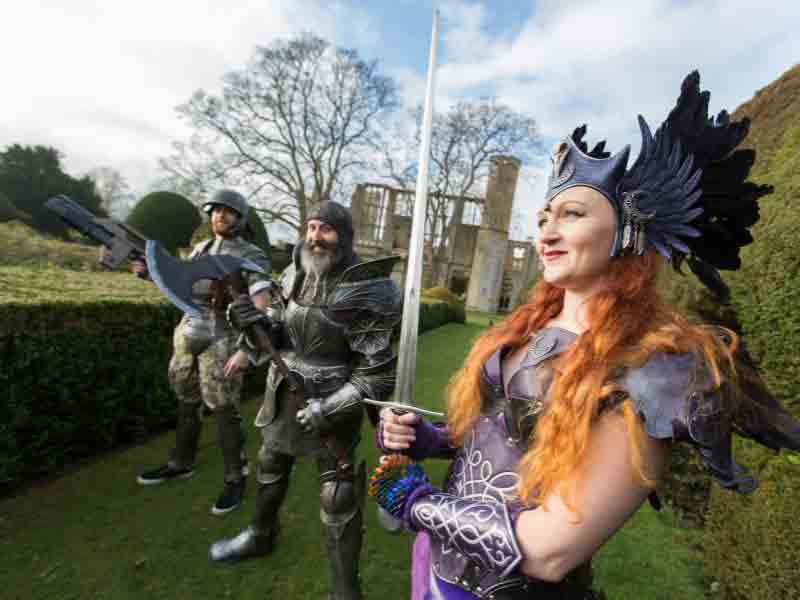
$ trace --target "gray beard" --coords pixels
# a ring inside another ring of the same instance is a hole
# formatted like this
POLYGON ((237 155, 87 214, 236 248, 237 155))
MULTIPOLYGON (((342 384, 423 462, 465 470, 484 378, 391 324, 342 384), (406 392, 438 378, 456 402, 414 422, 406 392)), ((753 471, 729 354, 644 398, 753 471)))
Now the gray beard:
POLYGON ((334 263, 334 254, 329 252, 313 253, 305 245, 301 251, 300 261, 302 268, 306 274, 301 288, 300 297, 304 302, 315 304, 319 304, 323 303, 327 296, 327 279, 325 276, 331 269, 334 263))
POLYGON ((321 278, 332 268, 334 260, 334 255, 330 252, 315 253, 309 250, 307 246, 303 246, 301 253, 301 265, 304 271, 308 274, 312 274, 317 278, 321 278))

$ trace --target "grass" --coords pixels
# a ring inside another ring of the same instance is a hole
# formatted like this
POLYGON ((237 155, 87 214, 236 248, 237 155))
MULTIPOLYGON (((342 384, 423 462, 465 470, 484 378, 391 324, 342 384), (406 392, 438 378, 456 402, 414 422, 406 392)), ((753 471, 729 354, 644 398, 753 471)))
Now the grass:
MULTIPOLYGON (((70 269, 81 270, 100 270, 104 268, 98 264, 98 248, 80 243, 71 243, 51 237, 43 235, 27 225, 18 221, 0 222, 0 265, 4 266, 13 265, 20 265, 36 267, 49 266, 59 266, 70 269)), ((79 234, 74 234, 74 239, 81 239, 79 234)))
MULTIPOLYGON (((136 472, 162 463, 173 443, 173 433, 167 433, 144 445, 110 454, 63 477, 34 486, 19 496, 0 500, 0 581, 4 582, 0 598, 39 599, 215 598, 260 599, 267 597, 299 599, 323 597, 328 587, 327 565, 318 516, 318 487, 315 467, 308 461, 298 463, 282 513, 283 531, 277 551, 270 556, 233 566, 211 564, 206 557, 209 543, 243 529, 254 509, 254 493, 250 487, 242 508, 222 518, 209 515, 209 509, 221 486, 221 455, 216 446, 214 422, 205 422, 197 470, 191 480, 146 488, 135 484, 136 472)), ((698 563, 693 561, 682 531, 675 529, 669 519, 644 508, 597 556, 598 581, 611 599, 642 598, 703 599, 698 563)), ((363 586, 370 598, 408 598, 410 535, 391 535, 378 528, 373 502, 368 501, 365 513, 367 529, 361 563, 363 586)), ((451 373, 461 364, 471 341, 484 326, 470 321, 467 325, 446 325, 421 337, 416 396, 420 405, 441 410, 443 406, 442 390, 451 373)), ((378 458, 371 442, 372 429, 366 426, 360 453, 371 468, 378 458)), ((442 461, 425 466, 435 483, 441 480, 446 466, 442 461)), ((250 459, 255 457, 260 437, 251 426, 247 428, 250 459)), ((251 423, 259 402, 250 400, 243 407, 247 424, 251 423)))
POLYGON ((126 270, 110 272, 98 263, 98 248, 77 243, 70 243, 41 235, 22 223, 12 221, 0 224, 0 303, 28 303, 49 302, 62 299, 71 302, 106 300, 111 301, 150 302, 167 302, 162 294, 149 282, 138 279, 126 270))

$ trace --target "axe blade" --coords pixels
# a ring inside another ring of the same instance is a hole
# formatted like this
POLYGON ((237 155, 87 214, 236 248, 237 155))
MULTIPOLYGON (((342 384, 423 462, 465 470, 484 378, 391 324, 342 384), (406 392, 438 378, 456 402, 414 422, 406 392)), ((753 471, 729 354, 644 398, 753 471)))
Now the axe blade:
POLYGON ((197 319, 202 317, 200 310, 192 300, 192 286, 203 279, 221 280, 228 274, 241 270, 267 274, 260 266, 250 260, 230 255, 207 255, 191 260, 180 260, 173 257, 156 240, 146 240, 146 259, 148 271, 153 281, 160 291, 176 306, 185 313, 197 319))

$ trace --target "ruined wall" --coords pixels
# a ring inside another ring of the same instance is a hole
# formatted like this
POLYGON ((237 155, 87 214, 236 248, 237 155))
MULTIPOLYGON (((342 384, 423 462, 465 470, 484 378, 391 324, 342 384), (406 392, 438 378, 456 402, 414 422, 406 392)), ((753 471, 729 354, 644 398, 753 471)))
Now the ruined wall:
MULTIPOLYGON (((446 265, 448 286, 454 293, 466 295, 467 307, 471 310, 494 312, 511 308, 521 289, 531 281, 537 268, 537 259, 532 241, 520 242, 508 241, 513 201, 519 170, 519 161, 512 157, 497 156, 491 159, 487 196, 484 200, 458 198, 451 201, 463 203, 466 208, 464 222, 457 226, 450 258, 446 265), (480 213, 480 225, 469 224, 476 221, 480 213)), ((383 184, 358 184, 351 201, 354 222, 356 251, 365 259, 392 254, 407 256, 411 229, 411 207, 415 192, 391 187, 383 184)), ((431 274, 431 259, 434 252, 427 240, 424 252, 423 286, 433 285, 431 274)), ((405 263, 400 261, 392 277, 402 284, 405 278, 405 263)))
POLYGON ((509 240, 509 231, 514 194, 519 172, 520 162, 512 157, 497 156, 491 159, 489 179, 485 204, 480 227, 478 233, 466 301, 467 309, 485 312, 496 312, 499 306, 509 240))

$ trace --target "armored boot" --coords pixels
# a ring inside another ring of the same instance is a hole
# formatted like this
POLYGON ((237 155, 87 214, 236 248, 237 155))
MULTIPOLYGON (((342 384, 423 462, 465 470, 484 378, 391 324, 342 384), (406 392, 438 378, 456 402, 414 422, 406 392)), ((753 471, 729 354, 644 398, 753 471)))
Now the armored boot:
POLYGON ((362 600, 362 595, 359 576, 359 560, 363 534, 363 520, 360 508, 345 525, 332 525, 324 524, 326 546, 330 568, 331 593, 329 595, 329 600, 362 600))
POLYGON ((330 569, 331 600, 361 600, 362 596, 359 577, 359 560, 363 534, 363 520, 362 511, 365 492, 365 464, 361 464, 357 470, 354 469, 352 452, 338 459, 331 456, 319 458, 318 463, 320 474, 320 495, 321 505, 320 516, 324 530, 324 534, 330 569))
POLYGON ((199 442, 199 437, 202 429, 201 410, 201 404, 197 403, 178 402, 178 419, 176 429, 176 445, 167 464, 143 473, 138 476, 137 481, 142 485, 152 485, 171 480, 191 478, 199 442))
POLYGON ((259 482, 256 493, 256 514, 254 520, 244 530, 234 537, 215 542, 210 549, 210 560, 215 561, 236 561, 267 554, 271 552, 279 530, 278 511, 286 495, 288 488, 289 479, 288 474, 277 481, 265 484, 259 482))
POLYGON ((226 514, 238 507, 241 503, 244 492, 246 479, 245 480, 246 457, 244 448, 245 438, 241 426, 241 417, 238 410, 232 406, 219 407, 215 412, 218 429, 218 437, 223 456, 225 473, 223 490, 216 502, 211 508, 211 512, 216 515, 226 514))

